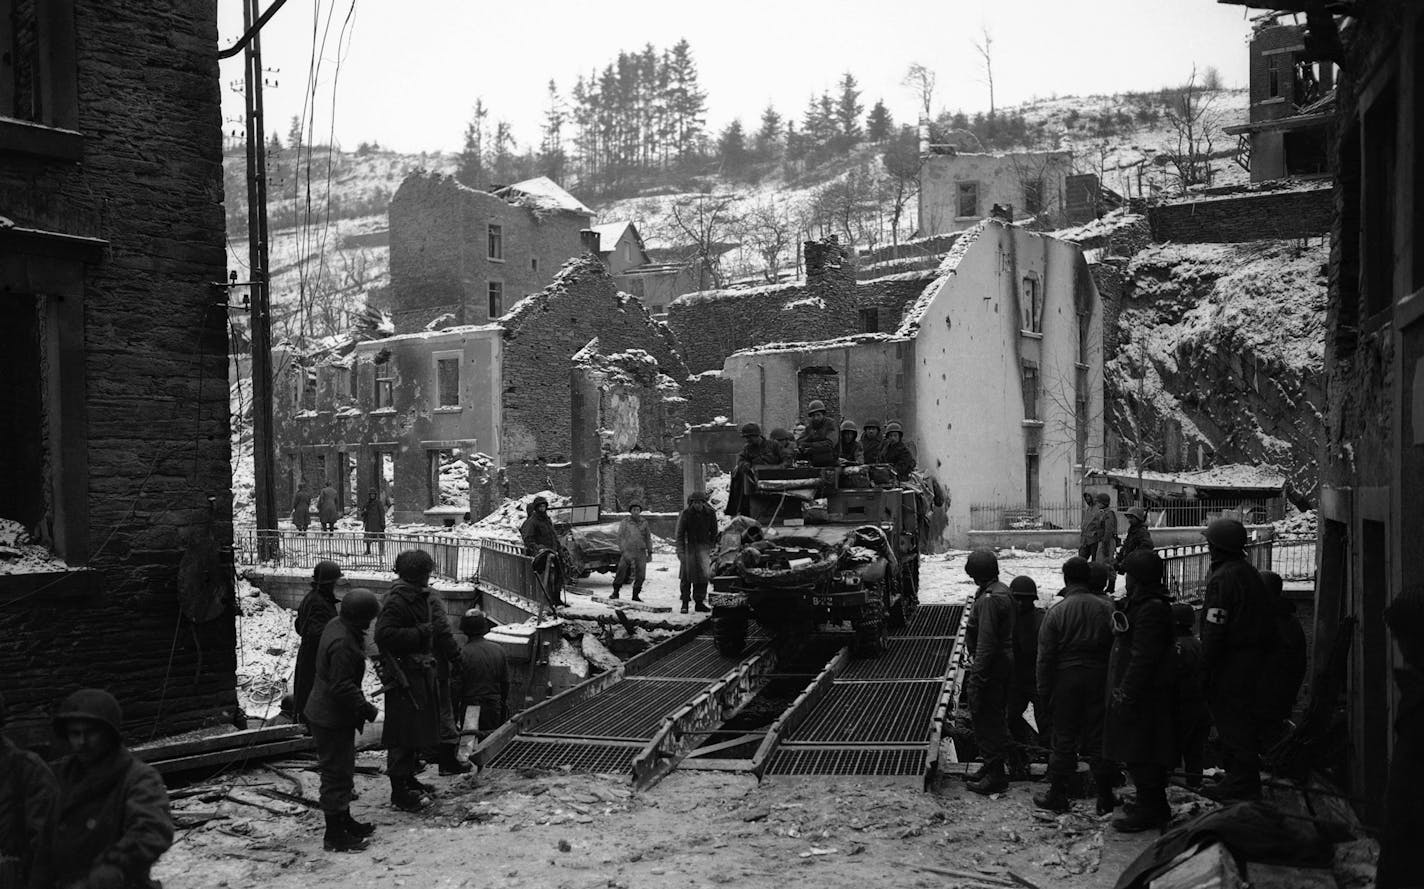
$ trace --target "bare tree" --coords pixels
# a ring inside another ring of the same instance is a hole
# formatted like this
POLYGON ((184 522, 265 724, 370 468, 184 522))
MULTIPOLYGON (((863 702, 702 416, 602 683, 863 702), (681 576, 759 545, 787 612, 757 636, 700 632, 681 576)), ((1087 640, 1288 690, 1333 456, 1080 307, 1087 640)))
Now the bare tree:
POLYGON ((971 44, 981 57, 984 71, 983 77, 989 91, 990 114, 994 115, 995 111, 994 83, 992 63, 992 49, 993 39, 992 34, 987 25, 981 25, 981 37, 977 40, 971 40, 971 44))
POLYGON ((1219 136, 1221 115, 1216 106, 1218 93, 1206 89, 1198 83, 1197 71, 1194 65, 1188 81, 1171 95, 1168 109, 1165 116, 1175 135, 1176 149, 1171 161, 1177 172, 1180 188, 1184 191, 1191 186, 1211 183, 1215 172, 1212 163, 1214 140, 1219 136))
POLYGON ((709 277, 713 288, 722 288, 723 277, 720 267, 720 246, 732 240, 742 221, 735 210, 736 196, 728 194, 718 195, 702 193, 681 198, 672 204, 672 221, 679 239, 690 246, 689 263, 697 269, 699 291, 704 288, 709 277))
POLYGON ((933 70, 918 62, 914 62, 909 67, 902 81, 902 85, 911 88, 919 98, 921 119, 927 121, 932 119, 932 104, 933 96, 936 85, 936 75, 933 70))
POLYGON ((919 179, 923 161, 919 153, 917 136, 906 128, 887 148, 882 159, 886 175, 882 181, 882 193, 891 206, 890 230, 892 244, 898 247, 900 226, 909 204, 919 193, 920 184, 919 179))
POLYGON ((743 240, 760 258, 763 264, 763 273, 768 283, 775 283, 779 278, 779 271, 783 255, 788 247, 793 246, 796 224, 789 202, 768 198, 760 201, 748 210, 743 222, 743 240))

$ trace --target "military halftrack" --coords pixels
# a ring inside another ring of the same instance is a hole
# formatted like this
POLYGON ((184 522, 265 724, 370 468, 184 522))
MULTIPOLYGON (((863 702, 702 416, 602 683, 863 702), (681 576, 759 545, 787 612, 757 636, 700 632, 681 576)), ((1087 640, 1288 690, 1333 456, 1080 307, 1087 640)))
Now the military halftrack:
POLYGON ((827 625, 850 625, 855 637, 855 653, 871 657, 886 650, 888 630, 904 623, 917 603, 921 526, 930 501, 917 484, 898 481, 889 466, 857 465, 834 468, 794 467, 758 467, 741 504, 743 515, 733 519, 723 532, 713 559, 712 591, 709 595, 717 647, 731 657, 743 651, 750 622, 754 621, 777 638, 795 638, 827 625))

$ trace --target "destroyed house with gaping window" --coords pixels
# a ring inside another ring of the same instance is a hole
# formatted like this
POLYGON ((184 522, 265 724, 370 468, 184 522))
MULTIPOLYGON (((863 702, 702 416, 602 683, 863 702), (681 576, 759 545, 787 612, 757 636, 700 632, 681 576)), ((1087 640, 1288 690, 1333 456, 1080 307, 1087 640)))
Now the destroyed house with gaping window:
POLYGON ((1335 102, 1334 67, 1330 61, 1316 59, 1306 50, 1304 25, 1283 25, 1269 18, 1256 29, 1250 43, 1250 107, 1248 123, 1224 128, 1226 133, 1240 137, 1237 159, 1250 170, 1252 183, 1292 177, 1329 176, 1329 147, 1334 121, 1335 102))

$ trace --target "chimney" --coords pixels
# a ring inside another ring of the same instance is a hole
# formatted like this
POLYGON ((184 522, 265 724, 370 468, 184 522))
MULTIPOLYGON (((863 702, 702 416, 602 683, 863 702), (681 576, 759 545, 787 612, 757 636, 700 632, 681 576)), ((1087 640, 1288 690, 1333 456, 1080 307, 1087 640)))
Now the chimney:
POLYGON ((597 231, 590 229, 585 229, 580 231, 581 244, 585 252, 598 256, 601 252, 600 235, 597 231))
POLYGON ((918 129, 919 155, 924 156, 930 154, 930 123, 928 117, 922 115, 919 120, 918 129))

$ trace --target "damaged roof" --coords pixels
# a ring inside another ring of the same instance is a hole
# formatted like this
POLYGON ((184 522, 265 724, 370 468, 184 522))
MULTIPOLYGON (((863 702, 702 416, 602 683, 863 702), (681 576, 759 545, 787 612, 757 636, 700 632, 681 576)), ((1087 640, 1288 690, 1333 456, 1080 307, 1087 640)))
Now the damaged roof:
POLYGON ((593 217, 593 211, 546 176, 540 176, 503 187, 493 192, 496 196, 511 202, 549 211, 559 211, 576 213, 593 217))

